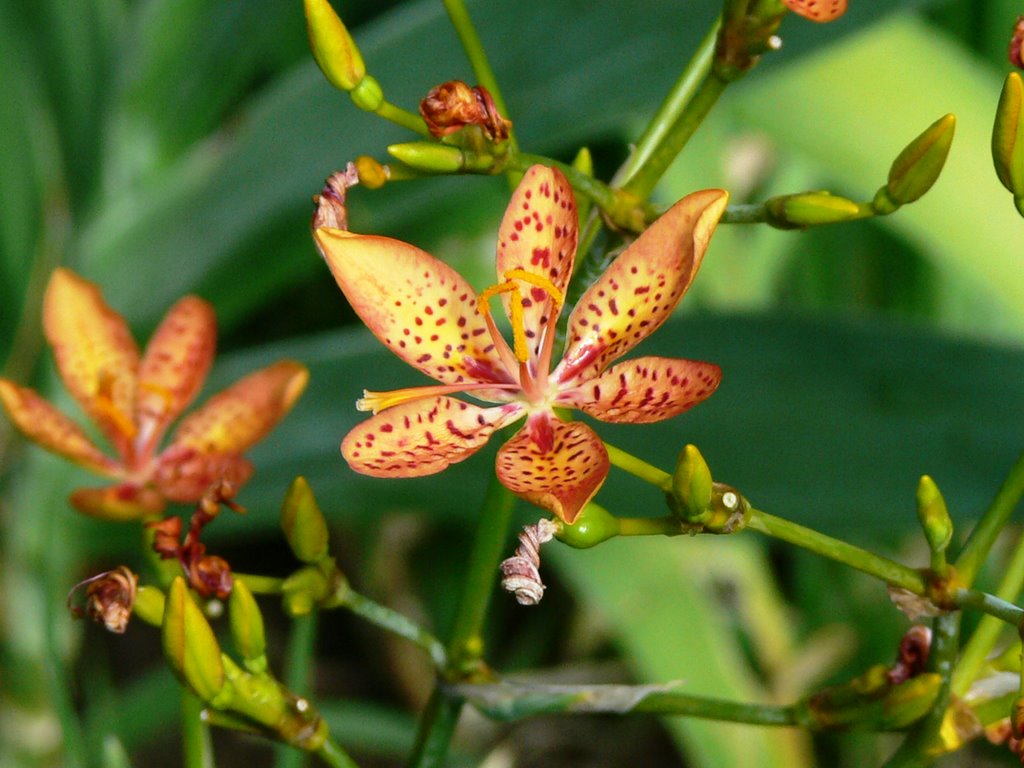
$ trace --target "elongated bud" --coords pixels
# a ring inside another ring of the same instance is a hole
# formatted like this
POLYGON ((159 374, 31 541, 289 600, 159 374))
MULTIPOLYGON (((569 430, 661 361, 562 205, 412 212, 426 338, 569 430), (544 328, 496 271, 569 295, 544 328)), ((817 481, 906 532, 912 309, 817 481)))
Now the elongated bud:
POLYGON ((1024 118, 1024 82, 1018 72, 1012 72, 1007 75, 997 108, 992 137, 992 153, 995 169, 1000 182, 1013 194, 1015 203, 1019 211, 1024 215, 1024 118))
POLYGON ((713 485, 711 472, 704 458, 696 446, 688 443, 679 456, 672 478, 672 492, 678 502, 675 509, 686 522, 699 522, 707 517, 712 499, 713 485))
POLYGON ((387 151, 399 161, 415 169, 436 173, 453 173, 463 169, 466 163, 463 151, 457 147, 429 142, 409 142, 387 146, 387 151))
POLYGON ((605 509, 594 502, 590 502, 583 509, 571 525, 563 523, 559 526, 555 534, 555 538, 570 546, 579 549, 592 547, 618 535, 620 531, 620 521, 605 509))
POLYGON ((925 475, 920 478, 916 496, 918 516, 930 548, 934 552, 944 552, 950 543, 953 532, 953 523, 950 517, 945 501, 938 488, 930 476, 925 475))
MULTIPOLYGON (((578 171, 589 177, 594 177, 594 167, 592 155, 588 147, 581 147, 577 153, 572 163, 572 167, 578 171)), ((581 227, 588 217, 592 206, 592 201, 584 195, 577 195, 577 215, 581 227)))
POLYGON ((178 576, 172 583, 167 596, 162 631, 164 653, 174 673, 184 683, 204 702, 211 702, 224 688, 225 677, 220 648, 213 631, 202 612, 189 593, 184 578, 178 576))
POLYGON ((956 120, 954 115, 948 114, 936 121, 904 148, 894 161, 890 169, 887 184, 877 192, 872 205, 878 213, 888 213, 902 205, 916 201, 930 189, 938 178, 947 159, 955 131, 956 120))
POLYGON ((775 197, 766 201, 767 221, 771 226, 784 229, 800 228, 815 225, 836 223, 855 219, 863 215, 861 208, 858 204, 844 197, 833 195, 826 191, 815 191, 775 197))
POLYGON ((327 0, 304 0, 305 12, 310 43, 315 60, 328 81, 340 90, 351 91, 361 83, 366 74, 365 65, 359 50, 339 16, 335 12, 327 0))
POLYGON ((263 618, 255 598, 243 581, 239 580, 235 584, 228 602, 229 618, 233 642, 241 657, 246 668, 252 673, 260 673, 266 671, 267 663, 265 654, 266 646, 263 618))
POLYGON ((138 588, 134 608, 134 615, 148 624, 158 627, 162 626, 165 606, 165 596, 161 590, 153 586, 143 585, 138 588))
POLYGON ((303 477, 297 477, 292 483, 284 500, 281 511, 281 525, 288 543, 296 557, 302 562, 313 564, 325 557, 328 551, 328 531, 327 524, 308 483, 303 477))

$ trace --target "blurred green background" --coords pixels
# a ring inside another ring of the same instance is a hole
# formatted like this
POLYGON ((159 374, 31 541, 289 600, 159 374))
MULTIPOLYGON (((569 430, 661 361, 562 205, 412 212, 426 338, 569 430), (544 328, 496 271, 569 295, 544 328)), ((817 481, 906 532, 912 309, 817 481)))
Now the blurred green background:
MULTIPOLYGON (((656 192, 666 202, 700 187, 725 186, 739 203, 812 188, 870 200, 900 149, 938 116, 957 114, 957 134, 945 173, 927 197, 887 218, 798 232, 723 225, 680 314, 641 351, 714 360, 724 368, 723 385, 709 402, 680 418, 650 427, 601 428, 605 438, 667 469, 687 441, 699 445, 715 473, 766 510, 924 566, 927 554, 915 533, 913 494, 920 474, 932 474, 964 528, 986 505, 1024 444, 1024 227, 990 166, 989 135, 1019 1, 879 2, 852 1, 847 17, 824 27, 789 16, 780 31, 784 46, 727 94, 656 192)), ((307 475, 333 525, 333 548, 357 588, 446 632, 494 449, 434 478, 389 483, 356 476, 341 461, 337 443, 359 417, 352 404, 362 390, 415 385, 421 378, 385 353, 354 320, 308 237, 311 198, 327 175, 362 153, 385 159, 384 147, 408 134, 356 109, 324 81, 308 53, 301 3, 276 0, 0 0, 0 354, 4 376, 31 383, 67 406, 40 333, 39 302, 49 272, 61 263, 100 283, 143 340, 178 296, 198 292, 218 309, 221 353, 206 393, 282 355, 299 359, 313 370, 309 388, 291 416, 252 455, 258 472, 240 498, 251 512, 212 525, 210 544, 241 570, 287 574, 293 566, 277 530, 277 510, 290 478, 307 475)), ((878 583, 748 534, 732 538, 613 542, 583 553, 551 545, 544 558, 551 589, 540 607, 526 611, 500 595, 493 608, 489 660, 504 672, 532 670, 548 681, 684 681, 684 690, 753 701, 791 700, 815 685, 891 660, 905 624, 878 583)), ((69 619, 63 598, 76 580, 119 563, 137 564, 138 529, 78 518, 63 500, 86 477, 19 441, 0 424, 0 763, 6 766, 108 765, 177 766, 175 685, 160 663, 156 633, 139 624, 116 639, 69 619)), ((499 3, 470 3, 524 149, 569 161, 582 144, 591 147, 604 179, 618 166, 716 14, 713 1, 644 0, 628 7, 612 0, 499 3)), ((822 738, 681 720, 575 718, 497 726, 468 714, 455 746, 454 765, 860 766, 880 763, 895 742, 877 737, 822 738)), ((431 676, 417 653, 344 615, 322 619, 314 694, 341 740, 364 766, 402 765, 431 676)), ((404 183, 350 195, 352 229, 407 239, 457 266, 479 289, 492 281, 494 236, 509 193, 503 178, 467 177, 404 183)), ((351 2, 336 3, 390 101, 412 109, 434 84, 473 77, 439 2, 351 2)), ((659 514, 663 503, 651 489, 615 471, 597 499, 618 515, 659 514)), ((271 751, 257 740, 218 734, 219 764, 271 765, 271 751)), ((1010 754, 982 746, 944 765, 1012 765, 1010 754)), ((265 602, 279 669, 288 627, 278 607, 265 602)), ((538 511, 522 504, 516 523, 533 522, 538 511)))

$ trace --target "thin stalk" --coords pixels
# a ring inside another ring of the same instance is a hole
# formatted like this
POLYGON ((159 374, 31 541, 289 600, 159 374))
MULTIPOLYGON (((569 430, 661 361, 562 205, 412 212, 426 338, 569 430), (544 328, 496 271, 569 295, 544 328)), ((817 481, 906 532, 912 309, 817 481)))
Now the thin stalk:
POLYGON ((417 739, 409 765, 413 768, 443 768, 446 764, 451 738, 458 720, 464 702, 463 698, 445 694, 440 687, 436 687, 423 713, 417 739))
POLYGON ((438 670, 445 670, 448 658, 443 644, 431 633, 407 617, 360 594, 348 589, 339 604, 371 623, 412 642, 425 651, 438 670))
POLYGON ((680 520, 672 515, 654 518, 618 518, 620 536, 660 535, 671 536, 683 534, 684 530, 680 520))
MULTIPOLYGON (((463 0, 442 0, 452 25, 458 36, 479 84, 489 91, 495 106, 503 117, 510 117, 508 110, 484 47, 463 0)), ((516 152, 518 147, 513 127, 509 136, 509 151, 513 156, 516 152)))
POLYGON ((341 747, 336 741, 329 737, 321 747, 316 752, 317 755, 324 763, 332 768, 358 768, 356 763, 341 747))
POLYGON ((1014 627, 1019 627, 1024 619, 1024 609, 1012 603, 988 593, 970 589, 962 589, 955 593, 954 598, 958 606, 966 608, 973 608, 988 615, 984 618, 1009 624, 1014 627))
POLYGON ((605 443, 606 448, 611 464, 666 492, 670 491, 672 486, 672 475, 612 445, 605 443))
MULTIPOLYGON (((1003 621, 995 616, 985 616, 981 620, 974 632, 964 647, 953 678, 952 691, 958 696, 963 696, 977 677, 986 659, 992 650, 1003 627, 1003 621)), ((1024 586, 1024 536, 1020 536, 1011 559, 994 594, 1000 600, 1011 601, 1016 599, 1024 586)), ((1018 618, 1013 624, 1018 625, 1022 619, 1018 618)))
POLYGON ((423 119, 420 115, 401 108, 385 100, 380 105, 373 113, 391 122, 425 137, 429 137, 430 133, 423 119))
MULTIPOLYGON (((306 692, 309 688, 314 664, 318 622, 318 612, 314 609, 308 615, 293 617, 285 655, 282 681, 289 690, 298 693, 306 692)), ((274 765, 278 768, 300 768, 308 763, 306 751, 282 744, 277 744, 274 750, 274 765)))
POLYGON ((570 165, 545 156, 526 153, 517 153, 509 161, 506 167, 513 170, 524 172, 531 166, 537 164, 556 167, 564 174, 576 192, 585 196, 589 199, 603 211, 610 213, 616 209, 619 199, 616 193, 612 188, 600 181, 574 168, 570 165))
POLYGON ((959 579, 964 584, 968 586, 972 584, 997 537, 1012 514, 1024 492, 1024 454, 1022 454, 1013 465, 996 496, 974 529, 954 565, 959 579))
POLYGON ((751 509, 747 529, 757 531, 790 543, 878 578, 889 584, 906 589, 917 594, 924 594, 926 585, 923 575, 918 571, 840 540, 756 509, 751 509))
POLYGON ((926 768, 934 763, 936 755, 936 745, 950 699, 951 691, 951 681, 959 643, 960 611, 937 617, 933 626, 933 639, 928 661, 929 670, 938 673, 942 681, 938 694, 929 712, 914 725, 899 748, 886 763, 884 768, 926 768))
POLYGON ((215 764, 211 737, 207 723, 203 721, 201 714, 204 706, 200 699, 183 687, 181 693, 181 708, 182 738, 184 761, 185 768, 214 768, 215 764))
POLYGON ((234 578, 244 581, 246 586, 255 594, 273 595, 280 594, 282 591, 284 580, 282 578, 259 575, 239 573, 234 573, 234 578))

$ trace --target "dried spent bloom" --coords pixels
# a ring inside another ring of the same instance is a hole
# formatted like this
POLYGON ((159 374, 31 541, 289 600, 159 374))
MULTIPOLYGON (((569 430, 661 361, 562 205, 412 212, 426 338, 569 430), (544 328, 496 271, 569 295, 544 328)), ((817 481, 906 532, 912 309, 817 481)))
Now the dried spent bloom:
POLYGON ((558 529, 557 524, 549 520, 542 519, 535 524, 525 526, 518 536, 519 544, 513 556, 504 560, 500 565, 502 576, 501 585, 504 590, 513 594, 520 605, 535 605, 539 603, 546 588, 539 573, 540 559, 540 546, 553 538, 558 529))
POLYGON ((509 138, 511 123, 500 115, 490 93, 482 86, 471 87, 459 80, 453 80, 434 87, 420 103, 419 110, 433 136, 442 137, 455 132, 468 125, 478 125, 487 137, 493 141, 502 141, 509 138))
POLYGON ((74 587, 68 595, 68 606, 75 616, 80 617, 84 614, 81 609, 71 606, 71 601, 79 588, 85 586, 85 613, 93 620, 104 624, 109 631, 119 634, 124 633, 132 613, 137 592, 138 576, 125 566, 120 566, 115 569, 98 575, 84 581, 74 587))
POLYGON ((32 390, 0 377, 0 401, 15 427, 29 439, 95 473, 117 481, 112 487, 76 489, 69 501, 83 513, 110 519, 133 519, 161 514, 167 501, 193 503, 215 482, 225 477, 237 485, 246 482, 253 469, 242 453, 264 437, 290 409, 306 385, 308 373, 304 366, 286 359, 253 373, 213 397, 179 424, 168 447, 159 450, 166 431, 198 394, 214 358, 216 331, 211 305, 195 296, 184 297, 170 309, 141 356, 123 317, 107 306, 97 285, 61 267, 52 274, 43 301, 43 326, 65 386, 113 447, 115 458, 102 453, 79 426, 32 390))
POLYGON ((783 0, 784 4, 793 12, 812 21, 823 23, 834 21, 845 13, 847 9, 847 0, 783 0))
POLYGON ((676 416, 709 396, 720 382, 721 369, 710 363, 643 356, 612 365, 665 322, 693 280, 728 197, 724 190, 699 191, 678 202, 636 239, 591 286, 570 314, 563 358, 552 368, 556 329, 576 251, 578 222, 572 188, 557 168, 530 167, 512 197, 499 231, 497 255, 498 283, 479 295, 449 266, 406 242, 329 228, 314 230, 316 243, 353 308, 378 339, 409 364, 438 381, 439 385, 365 394, 356 407, 376 414, 345 436, 341 451, 354 471, 378 477, 410 477, 434 474, 480 450, 495 431, 522 418, 527 424, 498 451, 496 469, 500 481, 513 492, 571 523, 601 486, 611 465, 604 444, 587 424, 559 419, 555 408, 576 408, 599 420, 617 423, 649 423, 676 416), (500 294, 512 325, 514 344, 511 348, 497 329, 487 301, 500 294), (486 408, 451 397, 461 392, 496 405, 486 408))

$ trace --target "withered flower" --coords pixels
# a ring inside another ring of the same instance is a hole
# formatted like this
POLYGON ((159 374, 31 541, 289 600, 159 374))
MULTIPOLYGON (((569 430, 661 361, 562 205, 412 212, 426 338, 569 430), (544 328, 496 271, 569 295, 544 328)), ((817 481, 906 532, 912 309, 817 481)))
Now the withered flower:
POLYGON ((85 613, 93 620, 103 624, 109 631, 119 634, 124 633, 132 613, 137 591, 138 576, 125 566, 119 566, 118 568, 99 574, 76 585, 68 595, 68 607, 77 618, 83 615, 82 609, 70 605, 72 598, 79 588, 85 587, 85 613))
POLYGON ((432 89, 420 104, 419 110, 433 136, 440 137, 449 135, 468 125, 478 125, 491 141, 503 141, 509 138, 510 122, 500 115, 489 92, 482 86, 471 87, 459 80, 453 80, 442 84, 432 89))
POLYGON ((320 194, 313 196, 313 201, 316 206, 311 222, 312 228, 328 227, 348 230, 347 207, 346 199, 347 189, 359 184, 359 175, 355 164, 350 162, 343 171, 337 171, 328 177, 320 194))

